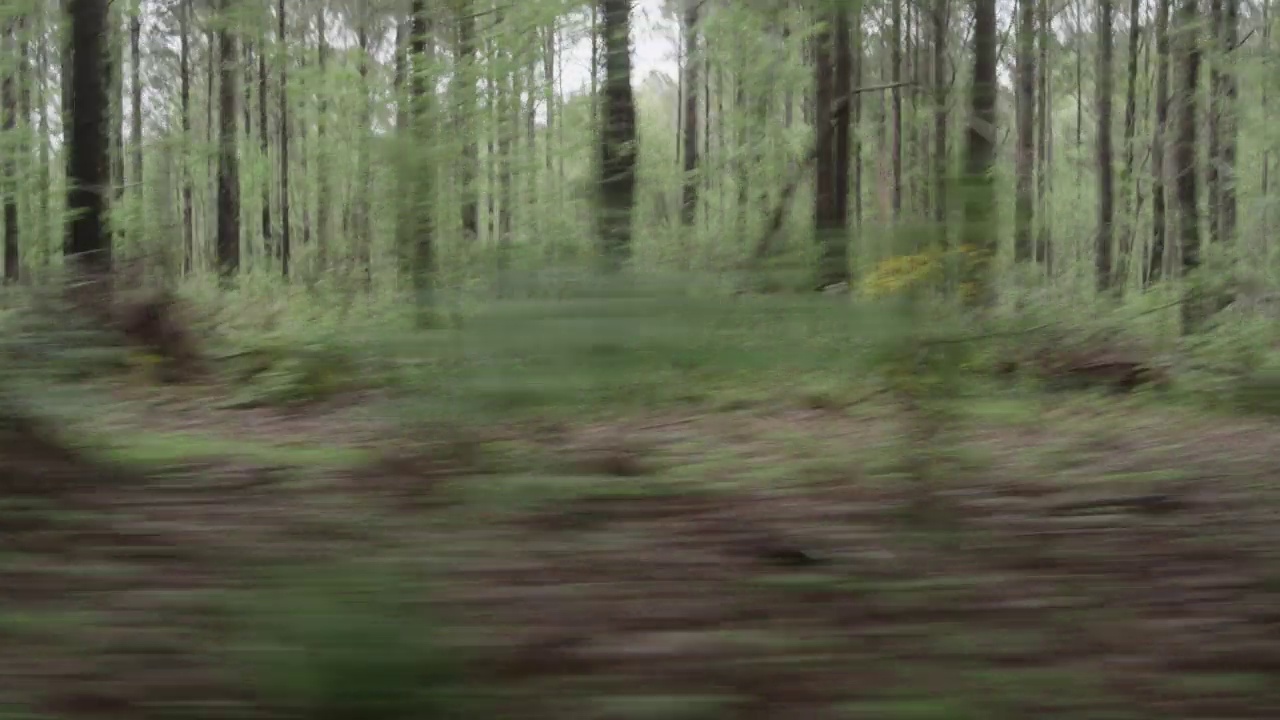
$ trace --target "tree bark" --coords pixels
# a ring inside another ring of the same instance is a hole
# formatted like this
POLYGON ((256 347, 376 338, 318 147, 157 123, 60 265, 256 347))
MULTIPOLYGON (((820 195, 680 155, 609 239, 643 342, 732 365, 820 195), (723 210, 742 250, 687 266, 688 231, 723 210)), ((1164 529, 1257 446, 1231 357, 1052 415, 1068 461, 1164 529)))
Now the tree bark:
POLYGON ((1112 89, 1113 55, 1112 29, 1113 11, 1111 0, 1098 0, 1096 11, 1097 19, 1096 35, 1098 40, 1097 69, 1095 79, 1096 101, 1096 153, 1098 205, 1095 256, 1096 287, 1101 292, 1109 290, 1114 286, 1114 180, 1112 160, 1112 89))
MULTIPOLYGON (((240 193, 237 148, 237 101, 236 40, 229 23, 223 23, 218 31, 219 61, 219 119, 217 187, 217 231, 216 258, 220 276, 229 278, 238 272, 240 264, 240 193)), ((231 0, 221 0, 219 9, 225 19, 232 9, 231 0)))
POLYGON ((604 96, 601 110, 600 147, 601 155, 598 208, 601 248, 605 270, 613 272, 619 271, 631 255, 631 224, 636 186, 637 132, 636 108, 631 83, 630 36, 630 0, 599 0, 605 62, 604 96))
POLYGON ((964 221, 965 242, 971 254, 966 299, 970 307, 988 307, 994 304, 996 298, 992 264, 996 250, 996 204, 991 173, 995 160, 997 85, 997 33, 995 0, 974 0, 973 69, 966 151, 964 221))
POLYGON ((68 89, 70 113, 70 127, 67 136, 67 208, 70 213, 63 250, 82 270, 92 274, 106 274, 111 268, 111 238, 105 230, 106 197, 110 183, 108 138, 109 104, 108 89, 111 85, 105 61, 109 11, 107 0, 67 0, 69 22, 68 47, 70 56, 68 89))
POLYGON ((1016 196, 1014 246, 1016 262, 1027 262, 1033 260, 1034 186, 1034 165, 1035 161, 1034 122, 1036 77, 1034 56, 1035 48, 1035 0, 1018 0, 1018 11, 1016 86, 1016 123, 1017 127, 1016 176, 1016 196))
POLYGON ((1160 280, 1164 269, 1167 244, 1167 205, 1165 182, 1167 176, 1166 153, 1166 139, 1168 135, 1170 64, 1170 42, 1169 29, 1171 0, 1156 0, 1155 34, 1157 59, 1155 85, 1155 120, 1152 139, 1152 248, 1147 271, 1148 284, 1160 280))

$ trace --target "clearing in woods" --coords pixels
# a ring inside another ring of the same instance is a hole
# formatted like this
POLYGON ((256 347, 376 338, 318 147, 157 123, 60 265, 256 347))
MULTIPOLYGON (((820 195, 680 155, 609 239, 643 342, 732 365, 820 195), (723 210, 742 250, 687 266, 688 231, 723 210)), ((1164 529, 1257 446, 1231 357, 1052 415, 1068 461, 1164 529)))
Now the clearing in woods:
POLYGON ((298 413, 214 409, 201 397, 120 391, 109 404, 121 443, 92 463, 80 455, 42 451, 19 429, 5 429, 0 474, 63 479, 39 492, 8 495, 0 570, 0 696, 5 718, 417 717, 628 718, 1272 718, 1280 716, 1280 526, 1275 522, 1278 425, 1159 409, 1135 400, 1072 397, 992 402, 973 408, 927 489, 907 473, 893 408, 868 402, 841 409, 770 404, 579 422, 526 420, 405 441, 381 417, 377 398, 298 413))

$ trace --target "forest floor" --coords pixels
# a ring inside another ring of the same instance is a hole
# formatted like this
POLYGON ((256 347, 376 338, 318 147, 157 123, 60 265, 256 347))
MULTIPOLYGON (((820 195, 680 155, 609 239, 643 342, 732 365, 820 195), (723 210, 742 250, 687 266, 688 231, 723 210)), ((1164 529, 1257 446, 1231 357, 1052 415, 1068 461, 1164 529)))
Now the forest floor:
MULTIPOLYGON (((922 720, 976 718, 1280 718, 1280 422, 1214 416, 1133 399, 1072 395, 991 397, 972 402, 923 481, 902 442, 900 417, 889 404, 758 403, 626 413, 580 420, 535 417, 407 437, 376 393, 297 411, 219 409, 201 390, 117 388, 92 410, 92 425, 110 428, 106 465, 38 497, 7 496, 0 541, 0 718, 354 718, 501 717, 617 720, 735 718, 922 720), (466 666, 456 680, 445 667, 455 657, 466 666), (409 697, 432 682, 432 697, 409 697), (404 604, 381 615, 367 607, 404 604), (344 593, 368 591, 363 605, 344 593)), ((38 469, 45 478, 71 476, 78 460, 27 447, 0 449, 0 474, 38 469)))

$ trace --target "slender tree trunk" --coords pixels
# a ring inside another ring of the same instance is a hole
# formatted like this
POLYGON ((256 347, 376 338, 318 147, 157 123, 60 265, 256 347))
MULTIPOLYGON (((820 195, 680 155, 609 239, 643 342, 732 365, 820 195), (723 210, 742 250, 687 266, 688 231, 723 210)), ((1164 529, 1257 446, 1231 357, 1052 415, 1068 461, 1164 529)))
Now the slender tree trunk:
POLYGON ((287 33, 286 0, 277 0, 277 37, 280 55, 279 68, 279 165, 281 233, 278 251, 281 264, 282 275, 288 279, 290 272, 290 263, 292 258, 290 184, 289 180, 291 127, 288 98, 288 69, 289 63, 287 33))
POLYGON ((948 164, 948 88, 949 82, 946 78, 947 60, 947 42, 950 20, 950 0, 936 0, 932 9, 933 70, 933 119, 934 123, 933 180, 935 187, 934 220, 938 223, 941 243, 946 246, 946 225, 948 209, 948 190, 947 186, 948 164))
POLYGON ((1168 135, 1168 128, 1170 93, 1170 44, 1169 29, 1171 0, 1156 0, 1157 8, 1155 31, 1157 58, 1155 85, 1155 121, 1152 139, 1152 248, 1147 273, 1149 283, 1160 280, 1164 268, 1167 245, 1166 200, 1165 181, 1167 176, 1166 155, 1166 139, 1168 135))
POLYGON ((900 219, 902 207, 903 181, 903 164, 902 89, 897 83, 901 82, 903 73, 902 32, 902 2, 892 2, 892 24, 891 69, 894 86, 891 90, 892 108, 892 133, 891 146, 893 176, 892 199, 893 216, 895 221, 900 219))
POLYGON ((1049 0, 1038 0, 1039 27, 1037 75, 1037 130, 1036 187, 1038 214, 1037 261, 1043 264, 1048 277, 1053 277, 1052 256, 1052 222, 1049 214, 1050 206, 1049 200, 1050 190, 1052 147, 1052 99, 1053 87, 1050 81, 1049 48, 1056 40, 1051 24, 1049 9, 1049 0))
POLYGON ((316 95, 316 148, 314 174, 316 178, 317 197, 315 232, 318 265, 321 272, 327 269, 330 252, 330 188, 328 168, 329 153, 326 139, 328 120, 328 90, 324 85, 327 69, 329 51, 326 21, 327 10, 322 5, 317 11, 317 67, 321 85, 316 95))
MULTIPOLYGON (((6 71, 0 86, 0 109, 3 115, 3 132, 7 147, 3 148, 3 180, 4 186, 3 216, 4 234, 3 261, 3 280, 9 283, 16 283, 20 277, 20 236, 17 198, 19 190, 16 157, 20 146, 12 141, 17 128, 18 104, 16 84, 18 67, 6 71)), ((16 46, 23 41, 18 32, 19 24, 16 16, 8 20, 4 28, 3 46, 6 54, 15 54, 16 46)))
POLYGON ((599 8, 603 19, 602 28, 605 57, 605 93, 600 131, 601 159, 599 189, 599 226, 602 253, 607 271, 619 271, 631 253, 631 225, 636 185, 636 168, 638 155, 636 146, 637 132, 636 105, 632 94, 630 48, 630 4, 628 0, 600 0, 599 8))
POLYGON ((370 41, 369 37, 370 9, 367 0, 358 0, 356 8, 356 29, 358 54, 358 73, 360 78, 362 129, 359 136, 357 150, 357 170, 353 194, 351 227, 356 254, 356 271, 362 274, 367 289, 372 283, 372 244, 370 199, 372 179, 370 163, 370 147, 369 131, 363 128, 372 128, 374 108, 372 90, 369 83, 370 65, 370 41))
POLYGON ((1220 221, 1221 225, 1220 238, 1227 242, 1233 242, 1236 238, 1238 218, 1237 197, 1238 108, 1238 66, 1232 60, 1238 41, 1240 0, 1225 0, 1225 12, 1222 42, 1225 59, 1221 78, 1222 88, 1222 100, 1220 108, 1221 151, 1219 172, 1221 184, 1220 197, 1221 202, 1220 221))
POLYGON ((1209 90, 1205 111, 1207 118, 1207 156, 1205 164, 1205 189, 1207 200, 1206 210, 1210 243, 1221 241, 1220 213, 1222 188, 1219 176, 1221 161, 1221 141, 1222 137, 1220 124, 1223 100, 1222 68, 1224 59, 1224 49, 1222 45, 1223 17, 1222 0, 1210 0, 1210 24, 1206 48, 1199 51, 1207 55, 1209 90))
POLYGON ((1133 184, 1135 157, 1135 140, 1137 120, 1137 87, 1139 47, 1141 39, 1139 17, 1141 0, 1130 0, 1128 11, 1129 16, 1127 72, 1124 117, 1123 144, 1124 162, 1121 182, 1122 212, 1122 231, 1118 281, 1122 290, 1128 279, 1128 269, 1131 265, 1138 218, 1135 211, 1137 196, 1136 188, 1133 184))
POLYGON ((699 85, 698 68, 698 13, 701 3, 696 0, 686 0, 683 22, 686 59, 682 81, 685 91, 683 102, 683 141, 684 145, 681 218, 687 232, 691 232, 697 217, 697 194, 699 179, 697 174, 699 162, 698 145, 698 98, 697 89, 699 85))
POLYGON ((1027 262, 1033 260, 1034 186, 1034 163, 1035 159, 1034 128, 1035 91, 1036 79, 1034 58, 1035 46, 1035 0, 1018 0, 1018 10, 1016 89, 1016 123, 1017 129, 1015 234, 1014 239, 1015 262, 1027 262))
MULTIPOLYGON (((435 246, 434 197, 433 167, 414 167, 411 182, 407 184, 412 204, 409 209, 412 222, 401 224, 402 243, 408 242, 413 251, 411 271, 418 302, 420 324, 429 321, 434 302, 433 294, 438 260, 435 246)), ((428 37, 431 27, 429 18, 430 10, 425 0, 412 0, 411 9, 412 21, 410 39, 410 131, 417 146, 422 148, 429 141, 435 112, 435 92, 431 68, 433 49, 428 37)))
POLYGON ((1098 205, 1097 228, 1095 255, 1096 282, 1099 292, 1110 290, 1114 284, 1114 183, 1112 157, 1113 42, 1112 33, 1113 8, 1111 0, 1098 0, 1096 11, 1098 47, 1097 66, 1095 79, 1097 124, 1096 129, 1096 150, 1098 205))
POLYGON ((262 185, 261 204, 261 229, 264 248, 269 257, 274 255, 277 251, 273 246, 273 239, 271 213, 271 182, 268 101, 269 91, 267 58, 268 45, 264 31, 259 44, 258 61, 258 99, 260 152, 266 176, 262 185))
POLYGON ((475 17, 471 0, 462 0, 458 7, 458 67, 455 77, 458 99, 458 114, 455 119, 462 141, 462 156, 458 183, 461 196, 461 218, 463 231, 468 238, 473 240, 479 237, 480 209, 476 184, 480 168, 479 151, 474 120, 477 116, 475 17))
MULTIPOLYGON (((863 103, 861 92, 853 92, 850 100, 851 106, 851 126, 850 133, 853 146, 853 202, 854 223, 857 230, 862 228, 864 210, 863 203, 864 148, 862 138, 863 103)), ((855 6, 855 14, 852 20, 851 70, 852 74, 850 92, 863 85, 865 57, 863 51, 865 40, 864 23, 864 3, 859 2, 855 6)))
POLYGON ((192 162, 191 143, 192 130, 190 104, 191 74, 190 49, 190 32, 192 0, 179 0, 178 12, 179 18, 179 56, 180 104, 182 135, 181 169, 180 174, 182 213, 182 240, 183 274, 188 275, 193 272, 195 265, 193 180, 190 166, 192 162))
POLYGON ((139 226, 142 227, 144 207, 143 196, 143 136, 141 63, 140 44, 142 25, 141 7, 133 9, 130 19, 131 93, 131 129, 132 159, 131 180, 134 187, 139 226))
POLYGON ((828 28, 821 29, 813 38, 813 63, 815 74, 814 134, 816 156, 814 186, 814 226, 819 255, 815 287, 822 289, 850 281, 848 237, 848 150, 850 87, 848 61, 840 58, 841 53, 848 55, 849 17, 843 6, 838 6, 833 12, 828 28))
POLYGON ((1182 0, 1178 15, 1177 29, 1179 74, 1178 79, 1178 120, 1173 152, 1176 175, 1175 186, 1182 269, 1186 274, 1200 265, 1201 240, 1198 209, 1198 189, 1196 159, 1197 125, 1197 105, 1196 100, 1201 54, 1198 34, 1196 30, 1199 20, 1198 0, 1182 0))
MULTIPOLYGON (((236 84, 237 78, 235 37, 228 23, 223 23, 218 32, 219 60, 219 144, 217 182, 217 233, 216 256, 219 272, 225 279, 237 273, 240 265, 240 196, 237 142, 236 84)), ((221 0, 219 11, 226 19, 232 8, 232 0, 221 0)))
POLYGON ((995 160, 997 86, 997 32, 995 0, 974 0, 974 27, 973 34, 974 52, 970 116, 967 131, 964 228, 966 243, 971 249, 969 280, 965 298, 972 307, 985 307, 995 303, 995 289, 992 264, 996 250, 996 203, 991 173, 995 160))

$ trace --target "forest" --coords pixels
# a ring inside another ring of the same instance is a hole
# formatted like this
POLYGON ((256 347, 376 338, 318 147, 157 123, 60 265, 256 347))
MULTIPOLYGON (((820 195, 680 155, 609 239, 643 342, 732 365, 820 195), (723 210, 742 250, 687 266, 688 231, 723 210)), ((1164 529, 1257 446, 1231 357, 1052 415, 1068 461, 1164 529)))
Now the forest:
POLYGON ((1266 120, 1280 85, 1271 0, 51 0, 0 1, 0 720, 426 720, 438 718, 653 720, 1271 719, 1280 716, 1280 458, 1280 380, 1279 133, 1266 120))

